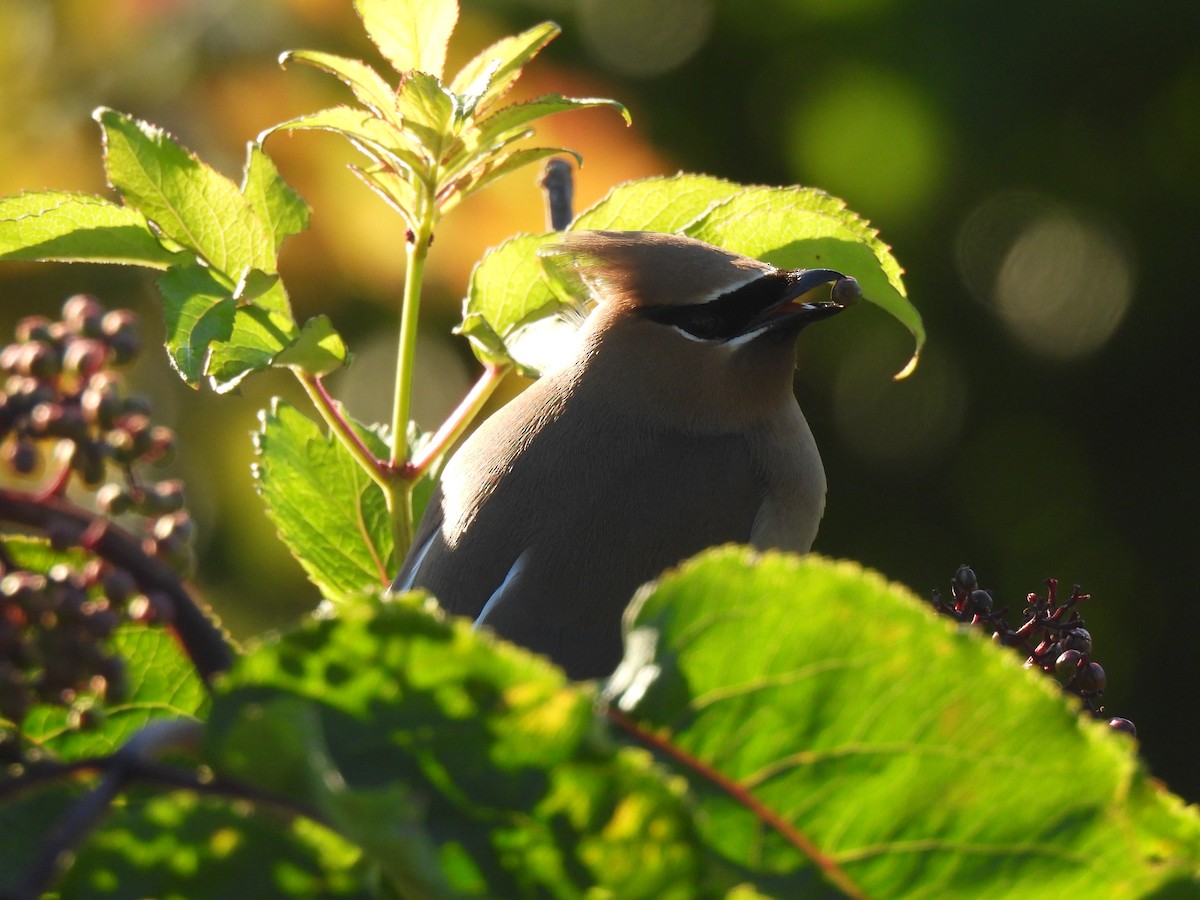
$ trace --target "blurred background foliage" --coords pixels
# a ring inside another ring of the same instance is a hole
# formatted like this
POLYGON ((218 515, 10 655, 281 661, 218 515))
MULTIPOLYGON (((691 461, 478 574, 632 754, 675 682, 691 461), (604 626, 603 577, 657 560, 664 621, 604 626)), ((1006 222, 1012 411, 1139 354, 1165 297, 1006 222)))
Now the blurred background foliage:
MULTIPOLYGON (((582 151, 576 207, 582 209, 620 181, 684 169, 755 183, 799 183, 826 188, 873 221, 907 269, 907 286, 931 334, 928 351, 913 378, 892 382, 910 349, 909 337, 892 320, 865 305, 814 330, 802 340, 798 393, 823 450, 831 491, 817 550, 859 560, 922 592, 945 586, 957 565, 969 561, 1002 603, 1016 608, 1051 575, 1096 595, 1085 613, 1109 679, 1108 708, 1135 721, 1150 766, 1176 791, 1198 800, 1200 609, 1190 568, 1200 543, 1194 440, 1197 395, 1195 242, 1200 228, 1200 5, 1016 2, 987 6, 892 0, 465 0, 449 68, 501 35, 552 17, 566 30, 517 85, 524 97, 546 92, 615 97, 631 107, 633 129, 606 109, 558 115, 541 127, 542 140, 582 151)), ((346 99, 320 72, 279 69, 278 53, 308 47, 376 60, 347 0, 0 0, 0 194, 47 188, 105 192, 92 108, 103 103, 164 126, 210 163, 236 177, 249 139, 272 123, 346 99)), ((170 372, 163 354, 149 353, 132 378, 182 440, 173 473, 186 479, 199 530, 197 586, 238 636, 247 637, 313 606, 317 594, 274 538, 251 486, 251 433, 271 394, 295 392, 284 374, 253 377, 234 398, 191 392, 170 372)), ((345 171, 350 152, 332 135, 272 137, 267 149, 315 210, 312 228, 286 244, 281 265, 300 318, 328 311, 356 354, 353 368, 330 381, 359 419, 386 420, 404 252, 401 221, 345 171)), ((443 223, 431 255, 415 414, 432 428, 468 386, 477 370, 464 343, 449 336, 471 267, 485 249, 515 232, 544 229, 533 170, 478 194, 443 223)), ((161 330, 151 275, 104 266, 0 266, 0 323, 7 329, 23 314, 54 311, 67 295, 83 290, 142 312, 151 342, 161 330)))

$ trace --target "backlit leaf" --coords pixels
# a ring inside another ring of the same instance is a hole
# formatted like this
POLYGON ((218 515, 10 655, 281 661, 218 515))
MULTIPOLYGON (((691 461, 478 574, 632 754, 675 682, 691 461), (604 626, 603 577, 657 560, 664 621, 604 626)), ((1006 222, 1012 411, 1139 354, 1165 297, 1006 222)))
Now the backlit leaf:
POLYGON ((926 337, 921 318, 906 296, 898 262, 866 221, 847 209, 843 200, 814 189, 801 187, 756 187, 746 188, 710 210, 683 230, 690 236, 786 268, 831 268, 855 277, 862 286, 864 298, 876 304, 900 321, 912 334, 916 343, 913 356, 901 374, 906 374, 914 367, 926 337))
POLYGON ((172 240, 189 249, 233 283, 252 267, 268 273, 275 270, 274 240, 236 184, 199 160, 160 128, 103 107, 94 114, 103 131, 105 167, 110 184, 133 206, 172 240))
POLYGON ((310 207, 283 179, 274 163, 258 143, 251 143, 248 148, 248 160, 241 190, 247 198, 258 217, 267 227, 273 238, 274 248, 277 252, 284 239, 298 233, 307 227, 310 214, 310 207))
POLYGON ((355 0, 355 7, 371 39, 398 72, 405 73, 411 70, 419 70, 440 78, 443 72, 447 45, 458 18, 458 0, 355 0))
MULTIPOLYGON (((342 445, 288 403, 276 400, 269 411, 261 413, 262 426, 256 437, 255 482, 281 538, 325 597, 337 600, 389 582, 395 573, 391 522, 382 491, 342 445)), ((376 456, 386 458, 389 449, 375 432, 360 428, 359 435, 376 456)))
POLYGON ((356 99, 379 116, 385 119, 395 114, 395 91, 388 82, 371 67, 360 60, 317 51, 288 51, 280 57, 281 64, 285 65, 293 61, 320 69, 336 77, 350 87, 356 99))
POLYGON ((705 554, 642 590, 625 616, 627 658, 610 683, 618 712, 632 732, 664 750, 696 790, 701 828, 713 849, 766 880, 778 896, 803 896, 819 866, 837 883, 872 898, 1081 896, 1140 897, 1196 877, 1200 858, 1200 817, 1146 777, 1128 737, 1087 716, 1043 673, 1025 669, 1010 650, 948 623, 908 591, 852 564, 726 547, 705 554))
POLYGON ((554 22, 544 22, 520 34, 503 38, 488 47, 468 63, 451 81, 450 90, 463 99, 463 113, 464 117, 481 115, 506 95, 521 74, 524 67, 551 41, 560 33, 561 29, 554 22))
POLYGON ((99 197, 82 194, 49 191, 24 193, 0 199, 0 260, 25 261, 97 262, 138 265, 163 269, 178 261, 178 255, 164 247, 153 233, 145 217, 135 209, 121 206, 99 197))

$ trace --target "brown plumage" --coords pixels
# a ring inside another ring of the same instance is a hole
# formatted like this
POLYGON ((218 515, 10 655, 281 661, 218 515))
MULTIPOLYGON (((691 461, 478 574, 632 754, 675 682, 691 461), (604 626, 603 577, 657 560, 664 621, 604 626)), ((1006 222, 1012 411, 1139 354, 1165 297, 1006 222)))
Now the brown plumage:
POLYGON ((795 337, 805 324, 838 311, 840 304, 811 300, 812 290, 844 278, 831 270, 786 271, 680 236, 634 232, 566 233, 551 262, 586 288, 598 303, 584 325, 580 348, 568 366, 541 379, 481 425, 449 462, 394 587, 425 587, 451 613, 470 616, 505 637, 554 658, 575 679, 607 675, 620 659, 620 616, 638 585, 708 546, 732 541, 805 552, 811 547, 824 506, 825 479, 817 448, 792 392, 795 337))

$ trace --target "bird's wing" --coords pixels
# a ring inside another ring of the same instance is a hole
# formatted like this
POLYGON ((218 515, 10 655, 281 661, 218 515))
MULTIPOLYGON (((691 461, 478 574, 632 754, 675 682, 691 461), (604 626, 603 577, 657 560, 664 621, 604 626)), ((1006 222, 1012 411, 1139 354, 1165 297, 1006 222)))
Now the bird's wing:
POLYGON ((455 566, 447 556, 441 597, 451 598, 451 610, 477 616, 478 623, 513 641, 554 658, 576 679, 610 673, 621 656, 620 616, 639 585, 707 547, 731 541, 748 542, 762 498, 762 477, 741 437, 700 437, 677 434, 608 436, 608 442, 584 441, 553 457, 573 461, 569 472, 555 472, 543 454, 537 467, 526 470, 517 459, 491 499, 498 509, 522 510, 511 518, 489 516, 491 504, 481 510, 461 539, 462 561, 455 566), (477 538, 486 549, 483 570, 475 571, 473 547, 477 538), (508 565, 501 571, 493 565, 499 545, 508 565), (661 461, 667 460, 674 477, 663 481, 661 461), (472 598, 465 610, 456 601, 466 595, 472 598))

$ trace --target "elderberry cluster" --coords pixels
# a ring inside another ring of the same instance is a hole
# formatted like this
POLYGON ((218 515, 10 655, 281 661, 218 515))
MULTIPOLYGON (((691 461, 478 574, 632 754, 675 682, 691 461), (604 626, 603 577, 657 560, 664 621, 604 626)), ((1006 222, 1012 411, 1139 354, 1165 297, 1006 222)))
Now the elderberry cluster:
POLYGON ((135 314, 127 310, 105 311, 94 297, 78 294, 65 301, 60 322, 34 315, 18 322, 15 341, 0 350, 0 455, 15 476, 37 479, 33 492, 4 489, 0 514, 5 523, 42 536, 56 552, 79 546, 85 554, 58 557, 79 561, 38 567, 30 559, 28 539, 0 541, 0 718, 19 726, 35 703, 68 706, 70 723, 83 728, 103 714, 101 702, 119 702, 128 693, 124 663, 109 639, 126 620, 171 622, 174 612, 171 597, 156 590, 140 591, 136 574, 88 552, 117 515, 142 532, 131 545, 181 571, 191 566, 192 521, 184 507, 183 488, 178 480, 145 481, 141 476, 142 463, 163 463, 172 453, 175 438, 170 429, 152 424, 146 400, 125 394, 117 369, 135 360, 141 346, 135 314), (89 510, 65 493, 73 478, 92 492, 89 510))
MULTIPOLYGON (((1058 678, 1064 689, 1079 696, 1090 713, 1099 718, 1107 718, 1107 712, 1096 703, 1108 685, 1103 667, 1092 658, 1092 638, 1077 607, 1091 598, 1076 585, 1070 596, 1060 603, 1058 599, 1058 580, 1048 578, 1045 598, 1033 593, 1027 594, 1022 623, 1016 628, 1011 628, 1007 619, 1008 608, 996 609, 993 591, 980 587, 974 570, 964 564, 957 569, 951 582, 951 601, 944 600, 939 591, 933 591, 933 604, 936 610, 961 622, 973 624, 990 634, 995 641, 1015 648, 1026 656, 1025 667, 1036 667, 1058 678)), ((1108 718, 1108 724, 1116 730, 1137 734, 1133 723, 1124 717, 1108 718)))

